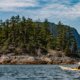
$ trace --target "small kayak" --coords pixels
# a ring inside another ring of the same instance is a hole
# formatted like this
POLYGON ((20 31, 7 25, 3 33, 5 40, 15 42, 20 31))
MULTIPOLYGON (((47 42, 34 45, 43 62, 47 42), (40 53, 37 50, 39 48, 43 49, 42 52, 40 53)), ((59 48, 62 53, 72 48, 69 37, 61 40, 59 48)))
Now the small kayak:
POLYGON ((74 68, 66 67, 62 66, 58 66, 63 70, 71 70, 75 71, 80 70, 80 69, 74 68))

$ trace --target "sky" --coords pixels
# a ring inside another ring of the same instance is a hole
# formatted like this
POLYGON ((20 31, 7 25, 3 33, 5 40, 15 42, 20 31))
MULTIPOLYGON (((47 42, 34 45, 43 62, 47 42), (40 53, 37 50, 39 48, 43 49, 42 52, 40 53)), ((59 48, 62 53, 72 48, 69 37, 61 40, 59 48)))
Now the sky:
POLYGON ((18 15, 23 16, 25 16, 27 18, 29 17, 33 19, 34 20, 40 19, 42 21, 47 18, 50 22, 58 23, 60 21, 65 24, 68 25, 69 25, 77 29, 80 34, 80 0, 0 0, 0 19, 5 20, 11 17, 12 16, 18 15))

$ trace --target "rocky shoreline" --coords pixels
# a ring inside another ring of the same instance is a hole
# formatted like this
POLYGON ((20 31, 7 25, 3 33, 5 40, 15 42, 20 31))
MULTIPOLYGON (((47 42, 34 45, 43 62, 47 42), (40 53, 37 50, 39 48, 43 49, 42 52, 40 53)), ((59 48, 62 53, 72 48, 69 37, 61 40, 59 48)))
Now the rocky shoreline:
POLYGON ((0 58, 0 64, 75 64, 79 62, 80 62, 80 58, 75 58, 77 57, 73 58, 75 57, 69 57, 65 56, 65 53, 61 51, 49 50, 47 55, 44 55, 40 54, 36 56, 26 54, 18 55, 13 55, 16 53, 11 54, 13 53, 10 53, 5 55, 1 55, 0 58))
POLYGON ((19 56, 12 56, 2 55, 0 58, 0 64, 75 64, 79 62, 80 62, 80 59, 77 58, 77 59, 72 58, 68 57, 55 57, 51 58, 50 56, 50 58, 46 56, 36 57, 25 55, 27 56, 21 56, 23 55, 19 56))

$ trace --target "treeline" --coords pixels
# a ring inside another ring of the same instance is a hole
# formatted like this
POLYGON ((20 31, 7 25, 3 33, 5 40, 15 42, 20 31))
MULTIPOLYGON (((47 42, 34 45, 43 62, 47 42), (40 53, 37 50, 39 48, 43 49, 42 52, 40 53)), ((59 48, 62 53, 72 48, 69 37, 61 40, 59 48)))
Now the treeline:
POLYGON ((56 26, 57 30, 56 31, 56 36, 53 36, 53 35, 50 30, 50 24, 51 24, 46 18, 44 22, 40 22, 39 20, 34 22, 33 20, 29 18, 27 19, 24 17, 20 18, 19 14, 18 16, 13 16, 9 19, 8 19, 5 21, 0 20, 0 53, 3 54, 13 53, 18 54, 23 54, 38 55, 41 53, 42 54, 47 54, 48 49, 54 49, 62 51, 64 51, 66 55, 70 55, 71 53, 75 53, 77 50, 77 46, 76 41, 70 27, 63 25, 60 21, 56 26))

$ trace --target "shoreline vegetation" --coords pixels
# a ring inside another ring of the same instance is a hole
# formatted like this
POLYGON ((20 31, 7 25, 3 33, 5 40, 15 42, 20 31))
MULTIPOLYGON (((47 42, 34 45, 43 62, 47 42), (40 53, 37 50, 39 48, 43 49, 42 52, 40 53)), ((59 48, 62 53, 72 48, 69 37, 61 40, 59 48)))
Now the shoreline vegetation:
POLYGON ((4 21, 0 20, 0 64, 74 64, 80 61, 80 57, 77 52, 78 52, 78 46, 77 42, 75 38, 74 32, 72 32, 76 29, 70 27, 70 26, 65 25, 60 22, 57 24, 49 22, 48 21, 46 18, 44 22, 42 22, 39 20, 35 21, 35 22, 30 18, 27 19, 24 17, 21 18, 18 14, 17 16, 12 16, 11 18, 4 21))

